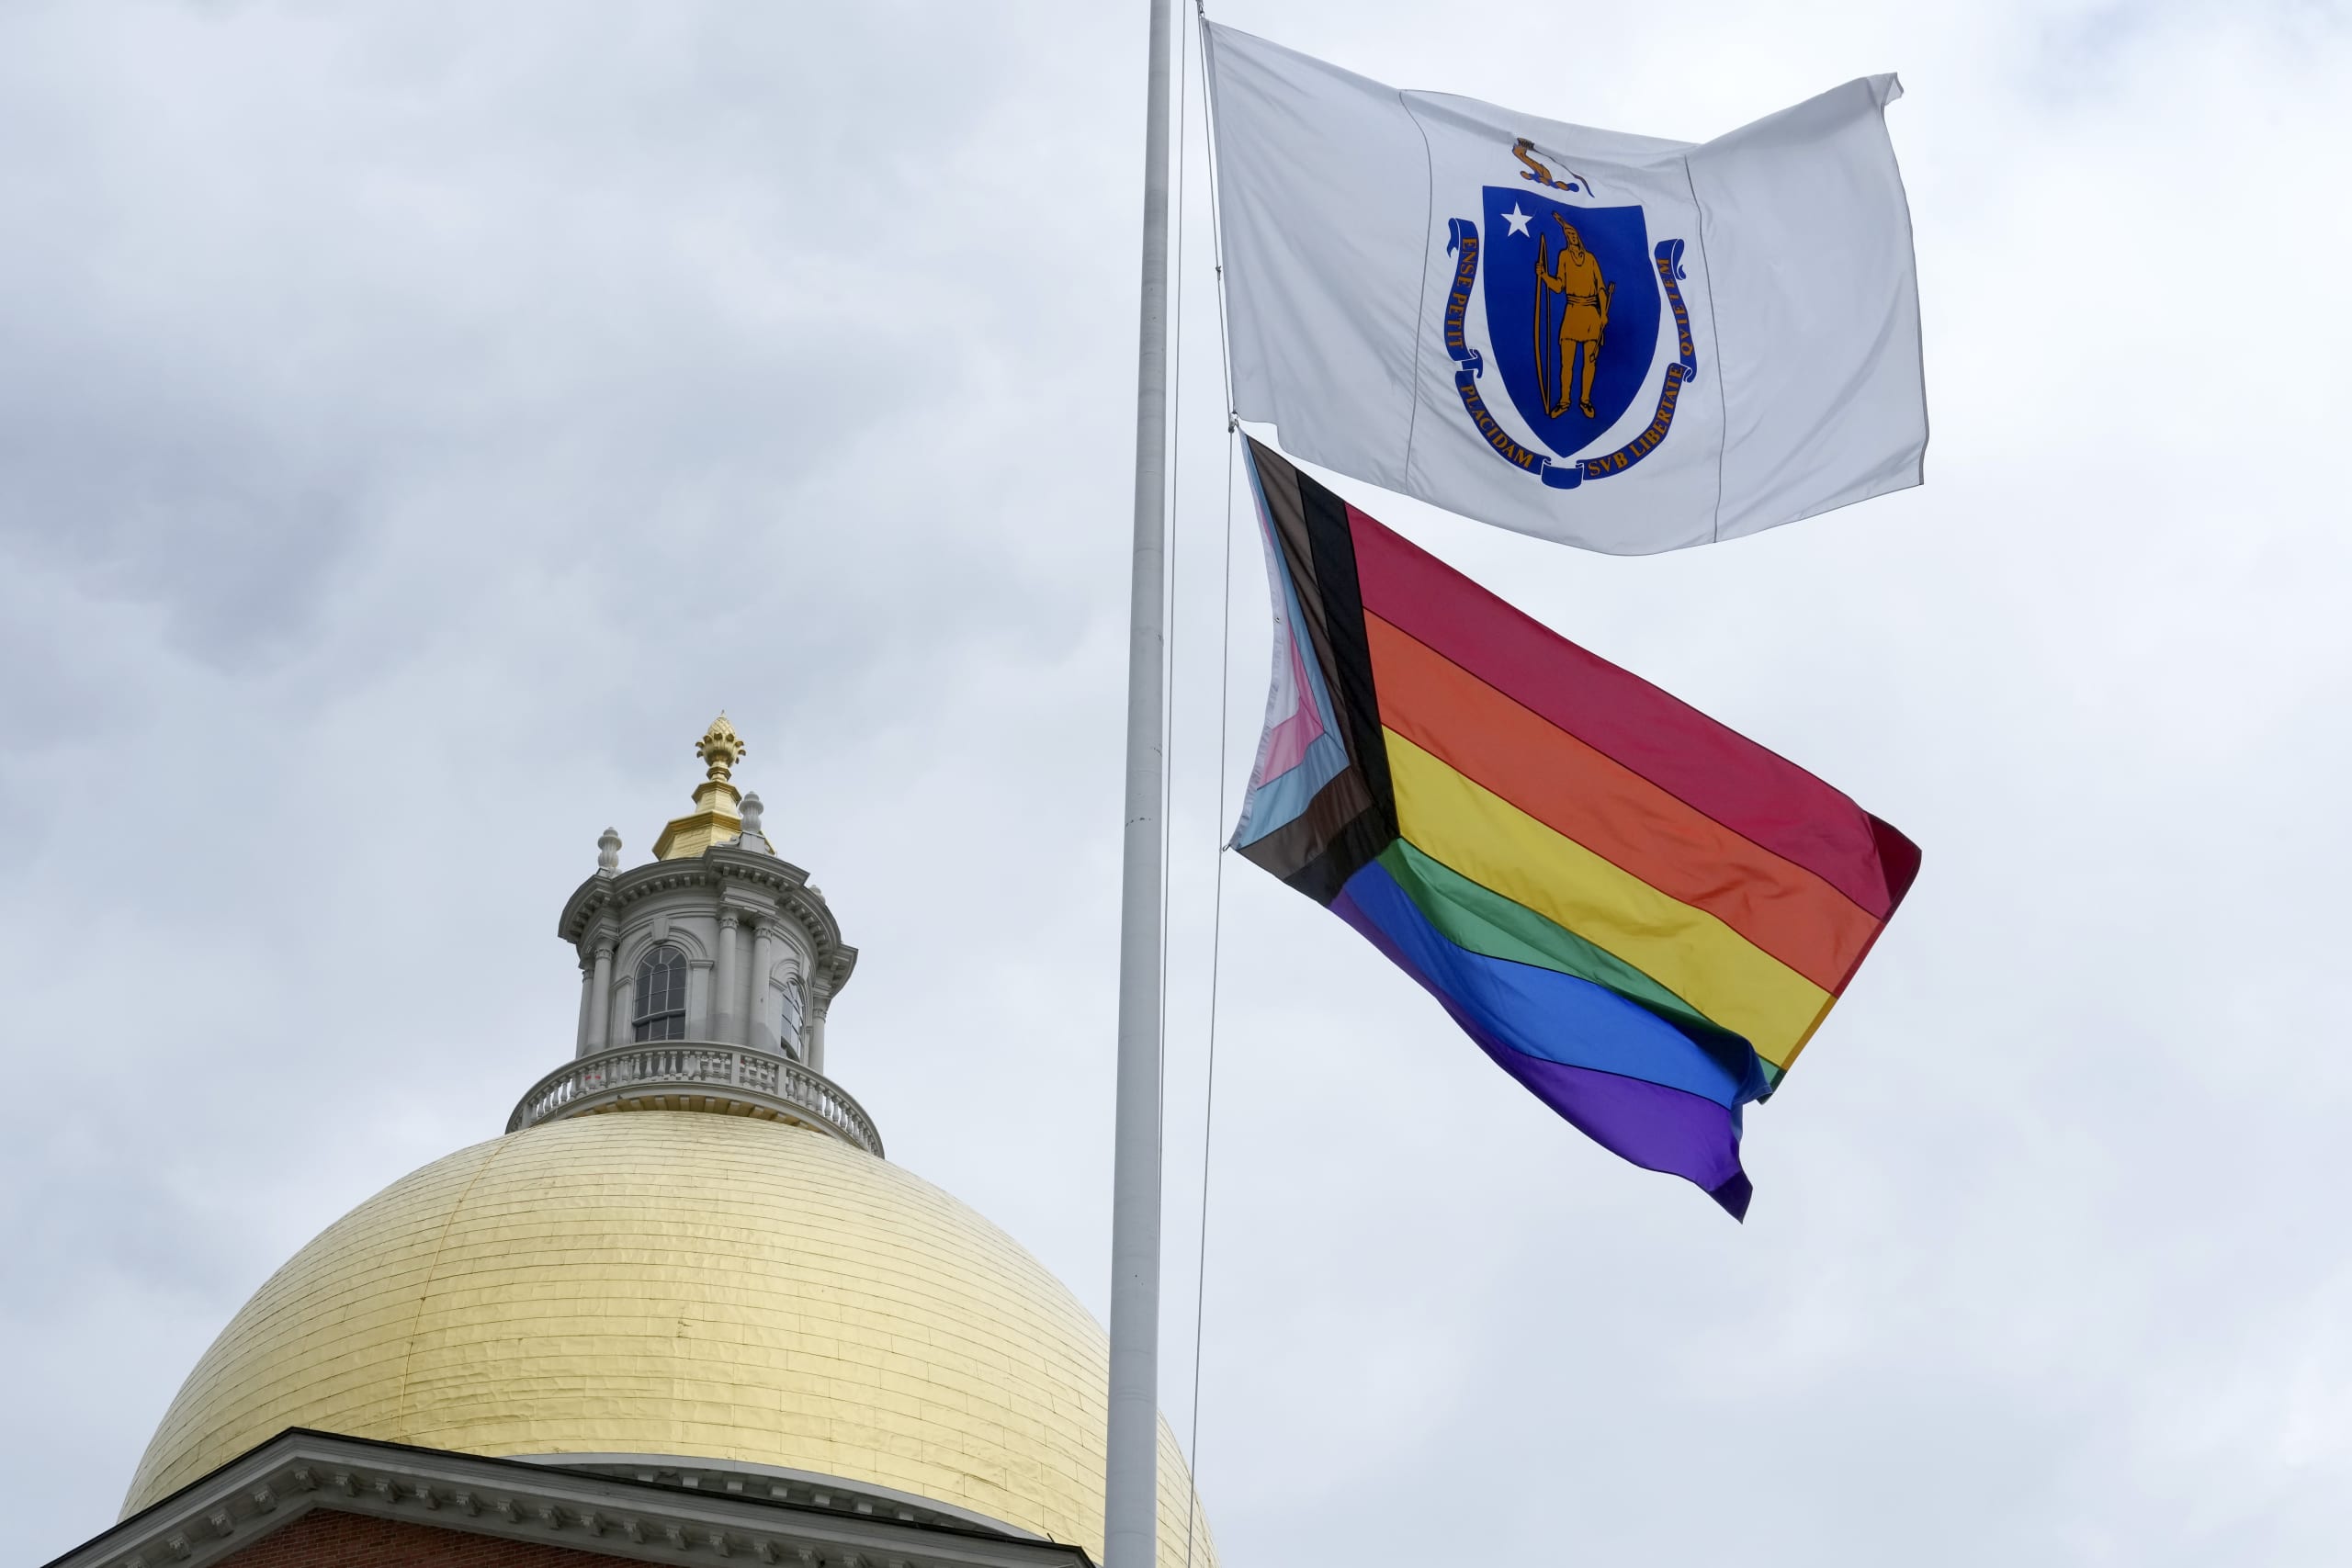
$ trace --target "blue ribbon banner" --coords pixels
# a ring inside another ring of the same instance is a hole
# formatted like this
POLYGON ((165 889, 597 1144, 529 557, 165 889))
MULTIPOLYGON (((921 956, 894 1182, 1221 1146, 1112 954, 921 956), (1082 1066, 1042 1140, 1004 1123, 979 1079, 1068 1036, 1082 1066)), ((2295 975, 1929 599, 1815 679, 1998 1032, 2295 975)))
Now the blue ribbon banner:
POLYGON ((1514 439, 1489 412, 1476 384, 1484 370, 1483 357, 1467 344, 1464 323, 1476 284, 1481 240, 1474 220, 1450 220, 1447 253, 1457 257, 1443 321, 1444 339, 1449 355, 1457 366, 1453 383, 1476 430, 1498 457, 1556 489, 1575 489, 1587 479, 1606 478, 1629 470, 1663 442, 1671 425, 1681 389, 1695 376, 1697 365, 1688 308, 1678 285, 1687 276, 1680 265, 1686 243, 1679 239, 1661 240, 1655 248, 1654 260, 1676 324, 1679 359, 1667 367, 1653 421, 1631 440, 1610 455, 1562 464, 1549 455, 1533 452, 1514 439))

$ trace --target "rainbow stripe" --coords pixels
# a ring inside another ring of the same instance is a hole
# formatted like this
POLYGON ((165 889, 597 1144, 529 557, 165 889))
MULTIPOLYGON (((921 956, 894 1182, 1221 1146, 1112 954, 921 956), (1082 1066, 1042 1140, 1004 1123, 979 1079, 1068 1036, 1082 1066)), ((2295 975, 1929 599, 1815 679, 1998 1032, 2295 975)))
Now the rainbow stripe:
POLYGON ((1769 1095, 1844 990, 1917 874, 1919 851, 1903 835, 1811 774, 1552 632, 1324 489, 1253 439, 1250 460, 1273 583, 1276 658, 1266 727, 1234 843, 1242 854, 1339 914, 1428 990, 1497 1063, 1588 1135, 1636 1165, 1687 1177, 1741 1216, 1752 1191, 1739 1161, 1742 1106, 1769 1095))

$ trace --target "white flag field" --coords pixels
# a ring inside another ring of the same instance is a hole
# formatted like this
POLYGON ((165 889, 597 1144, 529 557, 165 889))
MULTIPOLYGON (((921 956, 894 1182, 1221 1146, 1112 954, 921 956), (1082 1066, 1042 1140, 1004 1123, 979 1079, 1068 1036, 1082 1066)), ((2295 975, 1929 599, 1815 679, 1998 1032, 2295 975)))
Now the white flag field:
POLYGON ((1588 129, 1455 96, 1398 90, 1222 26, 1208 27, 1209 62, 1236 414, 1276 428, 1282 447, 1309 461, 1493 525, 1611 554, 1650 553, 1736 537, 1918 483, 1928 434, 1910 216, 1883 111, 1902 91, 1892 74, 1858 80, 1709 141, 1694 144, 1588 129))

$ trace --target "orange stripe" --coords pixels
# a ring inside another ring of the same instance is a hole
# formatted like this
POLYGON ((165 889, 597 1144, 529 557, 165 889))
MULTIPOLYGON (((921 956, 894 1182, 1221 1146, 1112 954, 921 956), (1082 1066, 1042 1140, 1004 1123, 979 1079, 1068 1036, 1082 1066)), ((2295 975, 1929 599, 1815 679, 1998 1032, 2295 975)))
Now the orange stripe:
POLYGON ((1847 979, 1880 924, 1825 880, 1729 829, 1529 710, 1408 635, 1367 612, 1365 623, 1383 725, 1577 843, 1676 900, 1704 910, 1793 970, 1833 994, 1847 979))

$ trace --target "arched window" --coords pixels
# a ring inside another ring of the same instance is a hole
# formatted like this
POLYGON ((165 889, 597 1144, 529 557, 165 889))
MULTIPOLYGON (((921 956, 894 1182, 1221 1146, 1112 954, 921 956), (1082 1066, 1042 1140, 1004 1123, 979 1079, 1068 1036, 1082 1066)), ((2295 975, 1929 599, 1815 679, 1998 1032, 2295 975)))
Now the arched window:
POLYGON ((633 1039, 638 1042, 680 1040, 685 1037, 685 1020, 687 964, 684 953, 676 945, 665 942, 654 946, 639 962, 636 973, 633 1039))
POLYGON ((796 974, 788 976, 777 989, 779 1016, 778 1039, 784 1052, 797 1060, 802 1055, 803 992, 801 977, 796 974))

